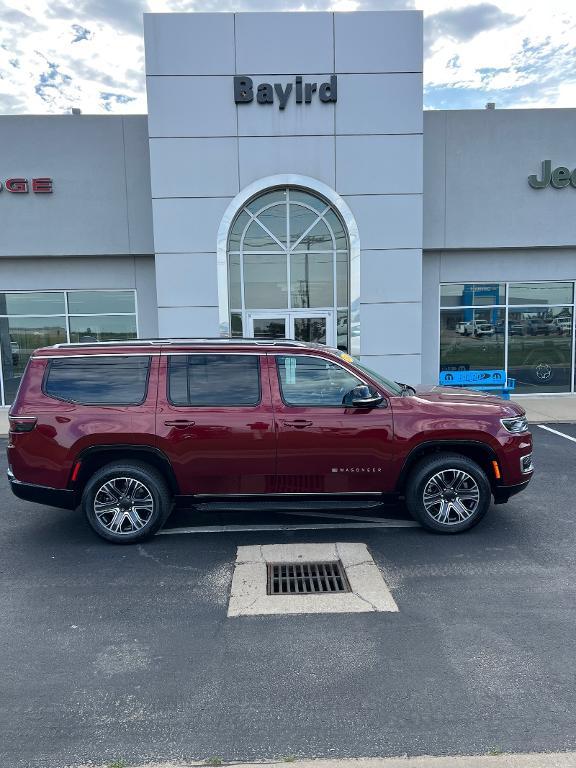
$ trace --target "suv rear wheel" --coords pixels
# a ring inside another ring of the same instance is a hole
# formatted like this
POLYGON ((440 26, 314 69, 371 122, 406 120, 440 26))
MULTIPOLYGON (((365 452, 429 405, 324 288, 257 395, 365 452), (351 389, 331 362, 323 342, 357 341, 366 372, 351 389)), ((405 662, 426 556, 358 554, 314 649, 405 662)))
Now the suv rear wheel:
POLYGON ((131 543, 143 541, 156 533, 165 521, 171 511, 172 499, 166 483, 160 473, 146 464, 130 463, 109 464, 97 471, 90 479, 85 487, 82 499, 82 508, 90 525, 97 534, 110 541, 117 543, 131 543))
POLYGON ((487 512, 491 501, 491 488, 487 476, 478 464, 465 456, 454 454, 437 454, 421 461, 412 472, 408 480, 406 495, 407 506, 413 517, 429 530, 442 533, 457 533, 469 529, 478 523, 487 512))

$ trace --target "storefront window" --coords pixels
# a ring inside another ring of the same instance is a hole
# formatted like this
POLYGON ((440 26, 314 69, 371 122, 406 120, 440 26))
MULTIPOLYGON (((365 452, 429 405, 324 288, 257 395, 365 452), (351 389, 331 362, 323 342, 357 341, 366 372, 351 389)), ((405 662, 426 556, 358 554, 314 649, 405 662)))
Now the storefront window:
POLYGON ((117 341, 130 339, 136 337, 136 316, 129 317, 121 315, 117 316, 112 315, 100 316, 69 316, 70 342, 79 342, 117 341))
POLYGON ((64 292, 15 292, 13 293, 0 293, 0 315, 57 315, 66 313, 64 292))
POLYGON ((516 379, 516 389, 517 393, 556 392, 569 392, 571 388, 572 370, 572 307, 557 307, 549 309, 520 307, 510 307, 508 325, 508 375, 516 379))
POLYGON ((574 282, 545 283, 488 284, 447 284, 441 286, 440 337, 440 370, 506 369, 509 377, 516 379, 516 393, 521 394, 574 391, 574 340, 573 336, 574 282), (493 297, 492 306, 485 303, 489 296, 493 297))
POLYGON ((0 293, 0 347, 2 376, 1 387, 1 405, 8 405, 13 402, 21 377, 30 356, 35 349, 59 343, 90 341, 124 340, 137 337, 135 291, 104 291, 60 291, 0 293))
POLYGON ((504 322, 505 310, 496 308, 469 308, 471 309, 441 310, 440 355, 440 370, 480 370, 503 369, 505 365, 505 345, 504 322))
POLYGON ((67 335, 65 317, 50 317, 40 318, 16 316, 0 318, 0 329, 4 401, 7 405, 13 401, 23 372, 30 356, 34 350, 40 347, 67 342, 67 335))
POLYGON ((573 283, 565 282, 548 282, 544 283, 524 283, 510 284, 509 289, 509 305, 543 305, 548 306, 568 304, 573 304, 573 283))
POLYGON ((68 301, 68 312, 71 314, 114 314, 135 313, 135 295, 133 291, 76 291, 67 293, 68 301))
POLYGON ((500 283, 484 284, 446 284, 441 286, 441 303, 442 307, 481 306, 501 305, 505 304, 505 285, 500 283))

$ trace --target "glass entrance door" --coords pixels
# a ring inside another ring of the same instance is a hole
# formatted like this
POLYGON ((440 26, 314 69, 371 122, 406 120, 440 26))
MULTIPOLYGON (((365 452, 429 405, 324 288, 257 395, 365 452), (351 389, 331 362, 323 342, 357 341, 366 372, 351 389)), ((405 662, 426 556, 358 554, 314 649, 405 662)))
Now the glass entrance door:
POLYGON ((309 310, 301 312, 258 312, 248 313, 248 336, 253 338, 266 339, 277 339, 286 338, 306 342, 319 343, 334 347, 334 322, 333 313, 329 311, 314 312, 309 310))
POLYGON ((287 338, 288 318, 285 316, 267 316, 257 317, 249 316, 249 336, 253 338, 262 339, 280 339, 287 338))

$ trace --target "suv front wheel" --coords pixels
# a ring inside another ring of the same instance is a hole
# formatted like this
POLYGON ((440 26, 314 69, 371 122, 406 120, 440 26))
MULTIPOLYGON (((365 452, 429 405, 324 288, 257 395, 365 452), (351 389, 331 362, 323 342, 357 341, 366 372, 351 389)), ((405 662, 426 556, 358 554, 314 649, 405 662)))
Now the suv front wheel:
POLYGON ((169 490, 161 474, 147 464, 127 463, 110 464, 97 471, 90 479, 85 487, 82 499, 82 508, 90 525, 97 534, 110 541, 117 543, 131 543, 143 541, 156 533, 165 521, 171 511, 172 501, 169 490))
POLYGON ((408 480, 406 492, 406 502, 411 515, 426 528, 439 533, 457 533, 469 529, 478 523, 487 512, 491 501, 491 488, 487 476, 478 464, 465 456, 454 454, 435 454, 434 456, 423 459, 412 472, 408 480))

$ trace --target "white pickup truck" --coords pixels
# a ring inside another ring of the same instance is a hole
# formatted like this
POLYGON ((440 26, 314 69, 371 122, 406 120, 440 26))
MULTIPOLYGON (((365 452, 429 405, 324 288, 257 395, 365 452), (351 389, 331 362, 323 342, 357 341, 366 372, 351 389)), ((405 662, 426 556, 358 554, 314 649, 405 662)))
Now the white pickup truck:
POLYGON ((491 323, 484 321, 470 321, 464 322, 458 322, 455 328, 456 332, 464 336, 473 335, 477 337, 488 336, 494 335, 495 331, 495 326, 491 323))

